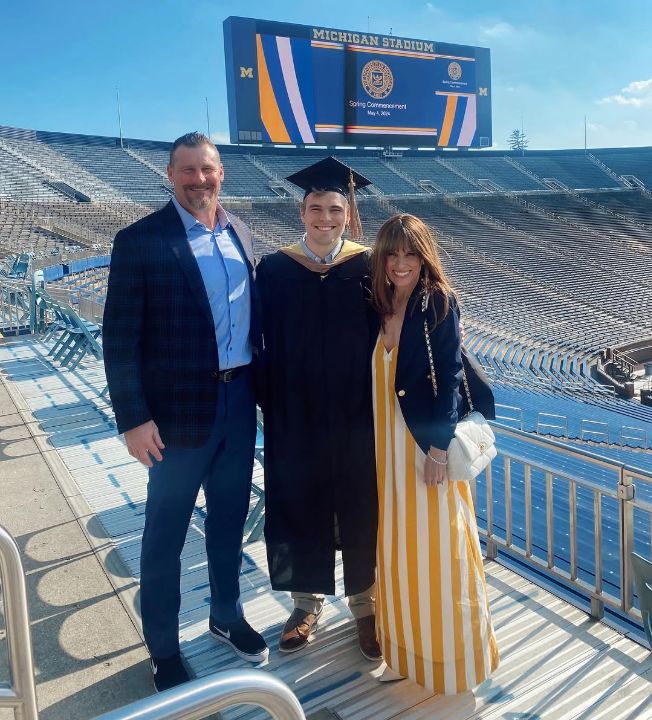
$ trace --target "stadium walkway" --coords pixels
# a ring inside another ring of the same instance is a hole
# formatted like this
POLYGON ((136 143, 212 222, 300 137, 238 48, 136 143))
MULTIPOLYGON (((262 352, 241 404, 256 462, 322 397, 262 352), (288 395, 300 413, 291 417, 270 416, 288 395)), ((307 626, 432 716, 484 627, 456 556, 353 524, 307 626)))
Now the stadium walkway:
MULTIPOLYGON (((116 595, 115 588, 107 576, 108 546, 94 550, 85 534, 97 521, 86 513, 72 486, 66 486, 56 451, 42 443, 35 427, 27 421, 21 397, 9 391, 5 382, 0 379, 0 522, 15 538, 20 548, 27 579, 39 708, 41 720, 82 720, 124 705, 151 693, 147 655, 133 620, 116 595)), ((0 611, 0 684, 8 679, 4 619, 0 611)), ((0 719, 13 718, 12 711, 0 709, 0 719)), ((133 583, 128 579, 122 579, 122 584, 133 583)))
MULTIPOLYGON (((26 562, 38 678, 38 696, 43 718, 84 720, 153 691, 138 632, 137 585, 139 538, 142 529, 146 474, 115 436, 110 407, 98 398, 105 379, 98 363, 87 363, 72 373, 60 370, 46 358, 46 349, 37 337, 0 339, 0 461, 1 486, 0 520, 18 539, 26 562)), ((433 696, 409 681, 381 685, 375 680, 381 668, 362 659, 357 646, 354 625, 342 600, 332 598, 315 639, 304 653, 281 657, 276 650, 278 637, 290 604, 287 595, 269 590, 263 543, 256 542, 245 545, 242 588, 247 617, 265 634, 272 651, 266 668, 288 683, 300 699, 307 715, 324 720, 334 717, 327 708, 345 719, 507 718, 511 720, 538 720, 542 718, 652 718, 652 661, 648 650, 604 624, 591 621, 584 613, 495 562, 485 563, 502 663, 495 676, 471 693, 456 697, 433 696)), ((206 633, 208 583, 202 545, 202 503, 199 499, 183 555, 181 634, 183 651, 197 675, 244 666, 206 633)), ((224 713, 226 718, 259 718, 262 714, 247 706, 224 713)), ((0 679, 7 676, 0 656, 0 679)), ((260 482, 260 467, 255 468, 254 481, 260 482)))

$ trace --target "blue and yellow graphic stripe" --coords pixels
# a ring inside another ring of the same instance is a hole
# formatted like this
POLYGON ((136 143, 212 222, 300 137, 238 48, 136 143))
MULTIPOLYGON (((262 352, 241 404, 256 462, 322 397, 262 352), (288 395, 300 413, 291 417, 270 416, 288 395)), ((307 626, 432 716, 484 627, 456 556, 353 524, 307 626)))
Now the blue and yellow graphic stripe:
POLYGON ((312 97, 312 70, 309 41, 302 39, 256 34, 258 68, 260 111, 263 127, 263 139, 270 142, 281 143, 314 143, 314 115, 312 97))

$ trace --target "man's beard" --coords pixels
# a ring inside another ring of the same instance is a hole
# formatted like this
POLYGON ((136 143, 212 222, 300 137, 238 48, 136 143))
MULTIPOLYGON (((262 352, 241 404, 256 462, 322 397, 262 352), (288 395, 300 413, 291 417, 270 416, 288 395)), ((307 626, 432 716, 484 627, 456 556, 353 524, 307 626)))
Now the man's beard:
POLYGON ((193 209, 201 210, 210 207, 217 194, 215 188, 211 187, 212 188, 203 188, 211 191, 210 194, 198 196, 191 192, 187 191, 191 188, 184 188, 185 192, 185 196, 188 203, 193 209))

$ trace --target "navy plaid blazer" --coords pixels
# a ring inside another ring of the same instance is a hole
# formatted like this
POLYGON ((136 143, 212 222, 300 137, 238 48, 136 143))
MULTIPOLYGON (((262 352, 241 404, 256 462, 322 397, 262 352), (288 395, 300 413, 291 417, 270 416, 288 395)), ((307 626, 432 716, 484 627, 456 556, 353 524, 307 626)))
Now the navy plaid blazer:
MULTIPOLYGON (((157 423, 163 443, 175 446, 198 447, 206 442, 214 422, 218 391, 219 359, 213 319, 201 273, 188 242, 185 229, 173 203, 169 202, 166 206, 122 230, 116 235, 112 252, 103 325, 104 364, 118 429, 122 433, 152 419, 157 423)), ((251 233, 246 226, 235 218, 230 218, 233 231, 246 259, 251 289, 251 318, 250 337, 255 362, 260 346, 260 309, 253 276, 254 260, 251 233)))

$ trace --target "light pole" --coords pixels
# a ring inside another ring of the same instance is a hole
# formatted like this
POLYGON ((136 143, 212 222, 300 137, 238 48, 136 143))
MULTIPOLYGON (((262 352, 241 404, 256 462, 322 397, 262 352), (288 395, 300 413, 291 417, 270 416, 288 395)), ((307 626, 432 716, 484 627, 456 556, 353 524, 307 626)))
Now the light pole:
POLYGON ((584 115, 584 148, 585 156, 587 153, 587 117, 588 116, 584 115))
POLYGON ((116 87, 116 97, 117 109, 119 125, 119 130, 120 144, 121 148, 124 148, 123 142, 123 138, 121 120, 121 113, 120 100, 119 91, 116 87))

